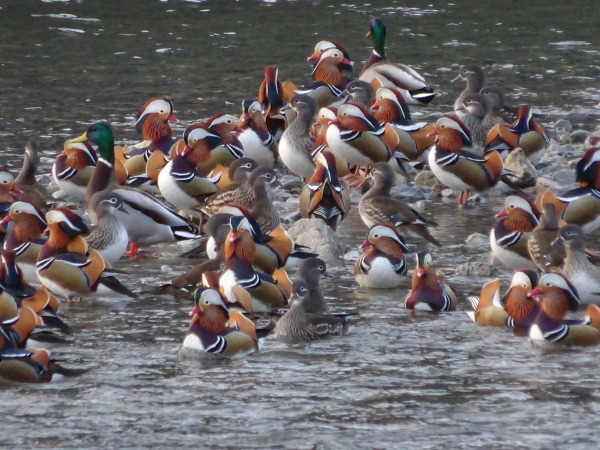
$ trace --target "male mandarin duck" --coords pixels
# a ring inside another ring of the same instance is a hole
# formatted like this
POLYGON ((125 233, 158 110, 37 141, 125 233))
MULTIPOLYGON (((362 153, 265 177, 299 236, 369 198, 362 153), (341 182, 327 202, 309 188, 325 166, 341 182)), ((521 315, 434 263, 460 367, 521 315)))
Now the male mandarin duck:
POLYGON ((304 311, 311 313, 330 313, 330 308, 321 291, 320 284, 321 277, 332 277, 327 271, 326 262, 319 258, 313 257, 302 260, 299 265, 296 274, 298 278, 306 283, 308 290, 308 296, 304 304, 304 311))
POLYGON ((368 232, 367 238, 359 248, 361 253, 354 266, 354 273, 356 280, 361 287, 380 289, 390 289, 400 286, 407 270, 403 255, 408 252, 403 238, 394 227, 387 224, 378 224, 371 227, 368 232))
POLYGON ((501 300, 499 294, 500 285, 498 280, 487 283, 482 287, 480 297, 467 297, 475 310, 466 312, 478 325, 493 326, 507 326, 519 331, 529 329, 539 311, 539 304, 530 294, 537 285, 539 277, 535 271, 516 271, 513 275, 509 289, 501 300))
MULTIPOLYGON (((312 124, 315 135, 315 140, 313 144, 312 155, 314 161, 317 155, 325 150, 330 150, 328 144, 326 135, 330 124, 333 121, 337 118, 337 108, 328 107, 324 107, 319 109, 317 116, 317 120, 312 124)), ((334 155, 335 158, 337 171, 339 176, 344 177, 350 173, 347 162, 338 155, 334 155)))
POLYGON ((546 273, 540 277, 538 287, 530 294, 534 297, 542 296, 540 303, 540 310, 534 322, 530 328, 529 336, 532 341, 540 343, 552 343, 570 346, 588 346, 600 344, 600 330, 593 326, 585 324, 578 324, 570 325, 563 322, 568 311, 576 311, 579 304, 578 292, 568 280, 558 273, 546 273))
POLYGON ((576 179, 580 187, 561 195, 554 202, 564 221, 570 224, 576 224, 582 227, 585 233, 591 233, 600 227, 600 147, 593 147, 586 151, 576 166, 576 179))
POLYGON ((583 303, 592 303, 600 306, 600 268, 590 262, 584 248, 584 240, 585 236, 581 227, 574 224, 569 224, 560 229, 557 241, 564 243, 565 251, 565 258, 561 273, 574 285, 576 286, 579 293, 579 297, 583 303))
MULTIPOLYGON (((199 237, 198 229, 189 221, 170 209, 151 195, 138 189, 125 186, 119 186, 114 183, 114 165, 115 161, 114 148, 114 138, 111 128, 106 124, 98 121, 90 126, 84 134, 71 142, 83 142, 87 140, 97 145, 101 156, 86 191, 87 200, 98 191, 109 191, 117 193, 122 199, 129 214, 118 214, 120 219, 127 229, 131 246, 131 256, 135 256, 140 244, 145 245, 189 239, 195 239, 199 237)), ((93 210, 86 209, 93 224, 97 220, 93 210)))
POLYGON ((460 191, 459 204, 463 205, 467 203, 469 191, 483 192, 496 185, 504 174, 502 160, 498 152, 492 151, 482 158, 470 152, 462 150, 463 146, 472 146, 472 141, 467 129, 458 118, 450 116, 444 116, 436 122, 435 129, 429 134, 435 138, 434 144, 429 153, 428 162, 431 169, 440 182, 450 188, 460 191))
POLYGON ((225 266, 226 267, 219 280, 221 291, 230 303, 240 303, 248 312, 270 312, 285 305, 288 297, 282 290, 275 279, 268 274, 254 272, 253 263, 256 252, 256 245, 252 236, 252 226, 246 217, 240 216, 233 216, 230 220, 230 230, 225 242, 224 250, 225 266))
POLYGON ((453 83, 460 80, 464 80, 466 82, 466 86, 456 99, 454 103, 454 110, 456 111, 462 108, 465 97, 469 95, 479 93, 484 87, 486 83, 486 76, 484 71, 479 65, 465 65, 460 67, 459 73, 452 81, 453 83))
POLYGON ((63 152, 58 155, 56 160, 53 165, 52 172, 53 178, 60 190, 66 194, 68 198, 74 201, 83 201, 85 197, 86 188, 94 172, 98 159, 95 151, 89 141, 74 142, 67 140, 64 145, 63 152))
POLYGON ((361 218, 368 227, 383 223, 396 227, 400 230, 405 230, 413 233, 432 243, 437 246, 441 246, 440 242, 432 236, 426 226, 438 227, 436 223, 424 217, 408 205, 399 199, 391 196, 390 192, 395 179, 395 174, 389 165, 385 163, 377 163, 372 166, 369 176, 373 181, 372 187, 364 194, 359 203, 359 210, 361 218))
POLYGON ((197 216, 201 214, 197 208, 204 203, 205 199, 217 192, 216 179, 208 178, 198 172, 196 167, 210 159, 211 150, 222 143, 221 138, 207 130, 205 124, 196 124, 187 128, 184 133, 185 148, 183 152, 170 161, 161 171, 158 178, 158 186, 165 199, 188 215, 197 216))
POLYGON ((314 83, 304 89, 294 91, 298 94, 306 94, 312 97, 320 107, 333 106, 337 106, 344 102, 346 97, 344 91, 349 81, 344 75, 344 71, 352 71, 352 63, 345 57, 343 52, 337 48, 331 48, 321 53, 312 73, 312 78, 314 83))
POLYGON ((183 348, 197 351, 220 357, 235 358, 240 358, 257 351, 262 345, 262 339, 257 338, 257 331, 253 322, 241 314, 230 312, 218 290, 203 287, 197 289, 194 293, 195 305, 190 314, 192 318, 187 332, 183 342, 183 348))
POLYGON ((43 233, 47 225, 44 215, 39 209, 32 204, 19 201, 12 205, 6 218, 1 222, 5 224, 10 221, 14 222, 14 226, 4 242, 4 249, 14 250, 16 254, 16 261, 23 273, 25 278, 28 282, 39 283, 36 270, 36 265, 39 253, 46 240, 46 236, 43 233))
POLYGON ((278 145, 274 137, 269 131, 265 120, 260 102, 253 100, 244 100, 242 103, 242 113, 237 124, 240 130, 241 130, 237 136, 243 147, 245 156, 254 159, 259 165, 272 167, 277 160, 278 154, 278 145))
POLYGON ((335 157, 330 151, 326 150, 316 155, 316 166, 313 174, 300 194, 300 213, 303 218, 317 218, 322 220, 335 231, 340 223, 349 212, 351 205, 348 191, 341 182, 338 176, 335 157))
POLYGON ((454 311, 456 308, 457 300, 454 292, 444 281, 444 275, 433 266, 431 254, 427 252, 418 252, 416 255, 416 266, 412 276, 411 290, 408 295, 405 301, 405 308, 413 310, 440 311, 454 311))
POLYGON ((522 148, 526 156, 535 164, 539 161, 550 142, 549 137, 544 127, 535 121, 530 107, 526 106, 521 106, 518 111, 517 118, 513 123, 508 126, 501 124, 495 125, 489 132, 486 138, 485 147, 485 153, 492 151, 499 151, 504 158, 509 152, 518 147, 522 148))
POLYGON ((294 342, 311 341, 330 337, 343 335, 347 330, 347 322, 345 318, 324 312, 312 312, 306 308, 311 296, 309 288, 305 281, 300 280, 293 284, 292 296, 290 299, 290 309, 279 320, 276 325, 274 330, 275 334, 283 338, 287 341, 294 342))
POLYGON ((490 243, 493 255, 496 258, 509 268, 515 270, 524 269, 533 270, 537 270, 537 266, 531 259, 528 247, 528 243, 531 233, 538 224, 539 212, 533 203, 523 197, 512 195, 505 199, 504 207, 502 211, 495 216, 499 219, 494 226, 490 234, 490 243))
POLYGON ((434 142, 434 137, 428 135, 434 128, 433 124, 428 124, 424 122, 416 123, 413 122, 406 102, 400 91, 394 88, 386 88, 384 87, 377 90, 374 104, 369 108, 373 111, 373 115, 378 121, 391 125, 398 136, 399 142, 396 149, 401 152, 411 161, 417 161, 423 154, 434 142))
POLYGON ((389 161, 393 153, 382 139, 385 130, 373 116, 360 106, 352 104, 344 104, 338 108, 336 119, 330 122, 326 136, 328 146, 333 153, 348 163, 363 166, 369 166, 377 162, 385 162, 389 161))
POLYGON ((124 254, 127 248, 129 241, 127 230, 123 224, 116 215, 117 211, 128 214, 122 199, 117 193, 102 191, 91 196, 89 208, 93 210, 97 218, 95 226, 90 233, 85 239, 89 246, 98 252, 107 263, 112 264, 119 260, 124 254))
POLYGON ((559 234, 559 219, 554 203, 544 203, 542 206, 542 212, 538 224, 531 233, 528 239, 527 244, 530 257, 540 270, 545 271, 555 271, 560 270, 564 262, 565 254, 565 250, 564 245, 560 242, 554 243, 559 234))
POLYGON ((66 207, 59 207, 51 210, 45 215, 48 225, 49 237, 39 253, 37 265, 37 274, 42 284, 52 292, 64 296, 70 301, 95 293, 106 295, 112 295, 119 294, 134 298, 138 296, 127 288, 116 278, 98 252, 89 248, 82 236, 88 232, 88 228, 79 216, 66 207))
POLYGON ((152 98, 144 104, 135 117, 135 127, 138 132, 143 138, 142 142, 124 149, 125 153, 131 156, 140 154, 149 149, 151 153, 159 149, 164 155, 168 154, 175 141, 169 122, 178 122, 177 118, 173 115, 174 109, 173 103, 170 99, 164 98, 152 98))
POLYGON ((436 95, 431 87, 427 83, 424 78, 413 69, 403 64, 394 64, 387 61, 385 50, 386 26, 380 18, 376 17, 370 20, 370 26, 368 35, 372 36, 374 49, 362 69, 359 78, 364 81, 371 82, 376 79, 383 87, 392 87, 401 91, 407 103, 418 104, 428 104, 436 95))
POLYGON ((313 53, 306 59, 313 64, 313 66, 317 64, 323 52, 332 49, 337 49, 341 51, 344 57, 350 62, 350 66, 354 65, 353 64, 349 55, 347 51, 341 45, 334 41, 330 40, 324 40, 320 41, 315 45, 313 53))
POLYGON ((251 174, 257 167, 257 162, 250 158, 243 157, 237 160, 230 165, 228 169, 228 178, 232 181, 229 185, 208 197, 200 208, 204 213, 210 216, 218 213, 221 208, 228 204, 239 204, 250 209, 254 203, 254 195, 252 185, 249 180, 251 174))
POLYGON ((287 123, 285 116, 281 114, 281 108, 288 103, 294 94, 293 90, 290 86, 290 82, 282 83, 279 79, 279 71, 277 66, 265 66, 265 77, 259 88, 258 99, 265 113, 265 119, 269 132, 277 139, 285 129, 287 123))
POLYGON ((22 191, 15 186, 15 178, 11 172, 0 166, 0 218, 3 218, 9 210, 11 205, 19 199, 17 195, 22 191))
POLYGON ((288 170, 300 178, 307 180, 312 176, 315 166, 312 157, 312 153, 314 138, 311 134, 310 131, 313 120, 318 108, 316 101, 309 96, 304 94, 296 94, 290 100, 288 104, 283 107, 283 109, 293 109, 296 113, 296 118, 288 126, 283 133, 279 145, 279 157, 288 170))

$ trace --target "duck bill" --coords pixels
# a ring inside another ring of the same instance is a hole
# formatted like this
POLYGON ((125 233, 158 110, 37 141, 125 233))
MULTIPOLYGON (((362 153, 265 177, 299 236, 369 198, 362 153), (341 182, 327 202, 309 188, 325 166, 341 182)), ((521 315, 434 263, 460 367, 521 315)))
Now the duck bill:
POLYGON ((417 277, 420 278, 424 276, 425 274, 425 269, 421 267, 420 266, 417 270, 417 277))
POLYGON ((536 287, 526 296, 529 298, 533 298, 531 299, 539 300, 538 298, 541 293, 542 295, 542 291, 538 288, 540 287, 536 287))
POLYGON ((194 306, 194 308, 189 312, 189 316, 192 317, 197 314, 200 314, 201 311, 199 307, 198 306, 194 306))
POLYGON ((0 221, 0 225, 5 225, 12 221, 12 217, 11 219, 10 215, 8 215, 1 220, 3 221, 0 221))
POLYGON ((172 114, 171 114, 167 117, 167 121, 175 123, 179 122, 178 121, 178 119, 172 114))
POLYGON ((494 216, 497 218, 499 218, 508 216, 507 212, 504 210, 501 211, 494 216))
POLYGON ((438 136, 439 134, 437 130, 435 129, 433 130, 427 134, 427 137, 431 137, 438 136))
POLYGON ((380 105, 376 102, 370 107, 370 110, 374 111, 378 111, 380 109, 380 105))
POLYGON ((87 132, 84 132, 83 134, 75 138, 71 139, 70 138, 70 142, 74 143, 75 142, 84 142, 88 140, 87 137, 87 132))
POLYGON ((318 61, 319 57, 316 53, 312 53, 307 59, 307 61, 315 63, 318 61))
POLYGON ((238 233, 234 232, 231 232, 229 237, 229 241, 231 242, 235 242, 240 239, 238 233))
POLYGON ((23 192, 22 190, 18 188, 14 185, 13 185, 10 190, 10 191, 15 193, 22 194, 23 192))
POLYGON ((359 250, 363 250, 368 248, 372 246, 371 242, 370 242, 367 240, 360 245, 359 250))

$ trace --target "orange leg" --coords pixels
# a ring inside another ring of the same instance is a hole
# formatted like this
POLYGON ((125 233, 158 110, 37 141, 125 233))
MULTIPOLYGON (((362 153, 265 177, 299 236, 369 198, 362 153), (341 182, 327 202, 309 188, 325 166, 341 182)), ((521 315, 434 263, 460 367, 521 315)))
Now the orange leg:
POLYGON ((133 259, 137 258, 138 254, 139 246, 137 243, 131 241, 129 250, 124 253, 124 256, 128 256, 133 259))

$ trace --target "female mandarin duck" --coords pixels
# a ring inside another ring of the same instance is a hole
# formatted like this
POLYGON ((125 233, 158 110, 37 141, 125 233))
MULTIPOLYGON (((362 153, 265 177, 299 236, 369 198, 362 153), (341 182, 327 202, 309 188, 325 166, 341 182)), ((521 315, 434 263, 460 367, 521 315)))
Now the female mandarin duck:
POLYGON ((224 253, 226 268, 219 280, 222 292, 230 303, 239 303, 250 312, 270 312, 287 304, 287 297, 274 279, 270 275, 263 273, 256 273, 253 267, 253 263, 256 251, 256 246, 252 234, 252 226, 246 217, 240 216, 233 216, 230 220, 230 231, 225 242, 224 253))
MULTIPOLYGON (((593 326, 585 324, 570 325, 563 322, 568 311, 576 311, 579 304, 579 297, 575 288, 562 275, 555 273, 546 273, 540 278, 538 287, 530 294, 537 299, 541 295, 540 310, 529 332, 530 339, 535 342, 560 344, 570 346, 585 346, 596 345, 600 343, 600 330, 593 326)), ((591 305, 593 311, 596 305, 591 305)))
POLYGON ((197 208, 211 195, 217 192, 216 179, 207 178, 199 173, 196 167, 210 159, 211 151, 223 142, 219 136, 209 132, 204 124, 196 124, 187 128, 184 133, 185 147, 182 154, 178 155, 168 163, 160 173, 158 179, 158 186, 165 199, 189 215, 198 217, 202 214, 197 208))
POLYGON ((47 201, 50 197, 46 186, 37 182, 36 174, 40 161, 39 151, 36 143, 30 141, 25 144, 24 155, 20 171, 15 179, 15 185, 21 192, 19 195, 19 200, 31 203, 41 209, 46 209, 47 201))
POLYGON ((385 162, 389 161, 393 153, 382 139, 385 130, 374 117, 363 108, 358 105, 350 104, 344 104, 338 109, 336 118, 328 125, 326 137, 328 146, 333 153, 348 163, 363 166, 369 166, 377 162, 385 162))
POLYGON ((103 295, 110 295, 121 294, 135 299, 136 295, 119 282, 114 273, 110 272, 109 268, 98 252, 89 248, 82 236, 88 232, 88 228, 80 217, 64 206, 50 211, 45 215, 48 225, 49 237, 39 253, 37 265, 37 273, 41 283, 52 292, 66 297, 69 301, 89 295, 96 292, 103 295))
MULTIPOLYGON (((138 189, 125 186, 119 186, 114 183, 114 165, 115 161, 114 148, 114 139, 112 131, 108 125, 99 121, 91 125, 83 135, 71 141, 75 142, 82 142, 88 140, 97 145, 101 156, 86 191, 88 202, 92 195, 100 191, 109 191, 117 193, 125 203, 128 214, 117 214, 127 229, 131 246, 131 256, 136 256, 139 244, 153 244, 165 242, 173 242, 186 239, 195 239, 199 237, 197 228, 189 221, 167 207, 151 195, 138 189)), ((93 223, 95 224, 96 218, 93 210, 89 209, 87 211, 93 223)))
POLYGON ((43 233, 47 225, 44 215, 41 211, 32 204, 19 201, 12 205, 6 218, 1 222, 6 224, 10 221, 14 222, 14 226, 4 242, 4 249, 14 250, 16 254, 16 260, 19 267, 22 271, 26 280, 33 283, 39 283, 36 270, 36 265, 39 253, 46 240, 46 236, 43 233))
POLYGON ((400 91, 394 88, 388 88, 384 87, 378 89, 375 96, 375 102, 370 108, 377 121, 391 125, 398 136, 399 142, 396 149, 401 152, 411 161, 417 161, 423 154, 434 142, 434 137, 428 135, 434 129, 434 125, 423 122, 417 123, 413 122, 406 102, 400 91))
POLYGON ((278 145, 274 137, 269 131, 265 120, 260 102, 252 100, 244 100, 242 103, 242 113, 237 124, 240 130, 241 130, 237 136, 243 147, 245 156, 254 159, 259 165, 272 167, 277 160, 278 152, 278 145))
POLYGON ((347 96, 346 103, 350 103, 357 104, 368 110, 375 100, 375 92, 373 87, 370 83, 360 80, 354 80, 349 82, 345 90, 345 95, 347 96))
POLYGON ((254 203, 254 195, 252 185, 249 181, 250 175, 257 167, 257 162, 250 158, 243 157, 237 160, 230 165, 228 169, 228 178, 232 181, 229 185, 208 197, 201 208, 203 212, 209 216, 217 214, 222 207, 228 204, 239 204, 247 208, 251 208, 254 203))
POLYGON ((537 270, 537 266, 531 259, 528 247, 528 241, 534 228, 538 225, 539 212, 533 203, 523 197, 512 195, 506 198, 504 205, 504 209, 495 216, 501 220, 497 221, 490 233, 490 243, 493 255, 507 267, 514 270, 524 269, 533 270, 537 270))
POLYGON ((454 103, 454 110, 456 111, 462 109, 465 97, 469 95, 479 93, 482 88, 484 88, 486 81, 486 77, 485 73, 481 67, 477 65, 465 65, 460 68, 459 74, 452 80, 453 83, 459 80, 463 80, 466 82, 466 86, 456 99, 454 103))
POLYGON ((351 205, 348 191, 341 182, 338 176, 335 157, 330 151, 326 150, 316 155, 316 164, 314 172, 312 176, 300 194, 300 213, 303 218, 317 218, 322 220, 335 231, 340 223, 349 212, 351 205))
POLYGON ((426 82, 424 78, 413 69, 403 64, 393 64, 387 61, 385 49, 386 26, 380 18, 375 17, 370 20, 370 27, 368 35, 372 36, 374 49, 370 57, 362 68, 359 79, 369 82, 376 80, 380 83, 382 87, 392 87, 397 89, 401 92, 408 103, 417 104, 428 104, 436 95, 433 90, 426 82))
POLYGON ((283 107, 283 110, 292 109, 296 112, 296 117, 292 123, 288 125, 283 134, 279 143, 279 155, 283 163, 291 173, 307 181, 312 175, 315 167, 312 157, 312 153, 314 138, 310 132, 314 117, 317 112, 318 108, 316 101, 309 96, 304 94, 296 94, 290 100, 289 104, 283 107))
POLYGON ((324 312, 311 312, 307 309, 307 305, 310 301, 310 289, 305 281, 300 280, 295 282, 293 285, 292 297, 290 299, 290 309, 280 318, 275 327, 274 333, 290 342, 303 342, 316 340, 345 334, 347 327, 347 322, 345 318, 324 312))
POLYGON ((483 154, 483 150, 486 143, 486 137, 489 131, 488 125, 492 111, 491 105, 486 97, 478 93, 476 94, 470 94, 465 97, 463 101, 462 107, 456 110, 457 115, 469 131, 469 133, 472 138, 473 146, 479 154, 483 154))
POLYGON ((387 163, 378 163, 373 165, 369 176, 373 179, 373 185, 361 199, 359 203, 359 210, 361 218, 368 227, 383 223, 414 233, 437 246, 442 246, 428 231, 427 226, 437 227, 436 223, 425 218, 407 204, 396 198, 391 196, 390 192, 396 175, 387 163))
POLYGON ((64 145, 63 152, 59 154, 53 165, 52 174, 55 181, 60 190, 65 193, 70 200, 77 201, 83 201, 85 197, 86 188, 94 172, 98 159, 96 154, 90 142, 86 141, 78 142, 67 140, 64 145))
POLYGON ((565 255, 565 249, 562 242, 554 243, 559 233, 559 219, 554 203, 544 203, 542 206, 542 212, 538 224, 531 233, 527 242, 527 246, 531 260, 535 263, 540 270, 545 271, 559 271, 563 266, 565 255))
POLYGON ((408 252, 403 238, 394 227, 387 224, 378 224, 370 228, 365 242, 359 247, 360 255, 354 266, 354 273, 356 280, 361 287, 380 289, 390 289, 400 286, 407 270, 403 255, 408 252))
POLYGON ((94 211, 97 218, 96 225, 85 239, 89 246, 98 252, 107 263, 112 264, 119 260, 124 254, 127 248, 129 240, 127 230, 123 224, 116 215, 117 211, 128 214, 122 199, 119 195, 113 192, 102 192, 95 193, 90 200, 90 208, 94 211))
POLYGON ((344 75, 344 71, 352 71, 352 63, 345 57, 343 52, 337 48, 331 48, 321 53, 312 73, 313 84, 302 90, 296 90, 296 94, 306 94, 313 98, 320 107, 332 106, 336 107, 345 101, 346 97, 344 91, 349 81, 344 75))
POLYGON ((199 288, 193 293, 196 305, 190 313, 192 317, 188 331, 183 342, 183 348, 203 352, 216 356, 232 358, 240 358, 257 351, 262 345, 262 339, 258 339, 255 324, 241 314, 230 312, 219 291, 211 288, 199 288))
POLYGON ((431 254, 427 252, 418 252, 416 255, 416 267, 413 273, 411 289, 405 302, 405 308, 415 310, 440 311, 455 311, 457 300, 454 292, 444 281, 444 275, 433 266, 431 254))
POLYGON ((540 160, 550 142, 549 137, 545 129, 533 119, 533 114, 530 107, 526 106, 521 106, 518 111, 517 118, 513 123, 507 126, 500 124, 495 125, 488 133, 485 144, 485 152, 492 151, 499 151, 504 158, 509 152, 518 147, 522 148, 526 156, 535 164, 540 160))
POLYGON ((582 228, 577 225, 569 224, 561 228, 556 242, 564 242, 565 250, 565 258, 562 273, 572 284, 576 286, 579 293, 579 297, 583 303, 592 303, 600 306, 600 268, 590 262, 585 252, 584 243, 585 236, 582 228))
POLYGON ((330 313, 330 308, 322 293, 320 286, 321 277, 332 277, 327 271, 327 265, 321 258, 312 257, 305 259, 300 263, 296 274, 298 278, 306 283, 308 290, 308 296, 303 306, 305 311, 311 313, 330 313))
POLYGON ((462 150, 463 146, 472 146, 472 140, 464 124, 456 117, 443 116, 435 123, 435 129, 429 134, 435 137, 435 144, 429 152, 428 160, 430 168, 441 183, 455 190, 461 191, 459 198, 459 204, 467 204, 469 191, 483 192, 496 185, 504 174, 502 160, 498 152, 494 151, 481 158, 470 152, 462 150))
POLYGON ((513 276, 509 289, 501 300, 499 295, 500 283, 497 279, 482 286, 480 297, 467 297, 475 310, 466 312, 477 324, 487 326, 508 326, 520 330, 528 330, 539 311, 539 304, 530 294, 537 285, 539 275, 534 271, 516 271, 513 276))

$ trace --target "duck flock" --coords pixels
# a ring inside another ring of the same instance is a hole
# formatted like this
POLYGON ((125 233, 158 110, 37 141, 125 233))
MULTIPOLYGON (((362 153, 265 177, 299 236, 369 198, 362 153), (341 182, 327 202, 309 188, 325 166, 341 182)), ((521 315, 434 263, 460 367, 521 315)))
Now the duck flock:
MULTIPOLYGON (((443 245, 430 232, 437 222, 390 192, 397 182, 427 173, 437 184, 459 192, 457 208, 477 201, 482 193, 495 188, 507 198, 489 237, 493 256, 514 274, 507 291, 497 279, 483 285, 480 296, 462 300, 474 308, 467 313, 477 325, 508 327, 537 343, 586 346, 600 343, 600 255, 584 246, 585 235, 600 227, 600 149, 597 138, 588 139, 587 148, 575 166, 577 189, 564 193, 542 188, 535 199, 526 196, 515 172, 504 167, 508 157, 538 164, 552 144, 548 133, 536 120, 529 106, 510 107, 501 89, 488 85, 484 71, 477 65, 464 65, 455 79, 465 84, 451 111, 433 123, 413 122, 408 105, 429 104, 437 92, 412 68, 386 60, 384 23, 377 17, 369 23, 374 49, 357 78, 351 78, 354 64, 343 46, 331 40, 318 42, 308 60, 313 65, 312 83, 304 87, 278 79, 278 67, 267 67, 256 99, 243 100, 241 117, 221 113, 187 127, 182 137, 174 136, 169 122, 176 122, 173 103, 167 98, 151 98, 140 109, 134 126, 144 140, 133 145, 117 146, 109 123, 95 122, 80 136, 67 140, 51 171, 63 201, 61 207, 35 179, 39 158, 35 143, 27 143, 22 168, 18 176, 0 167, 0 241, 3 245, 0 273, 0 377, 21 382, 45 382, 81 373, 58 364, 46 343, 60 340, 71 331, 59 308, 61 301, 80 301, 90 296, 137 297, 136 290, 120 282, 120 261, 136 257, 140 247, 192 239, 199 244, 189 252, 197 264, 171 280, 168 291, 194 298, 189 327, 182 344, 183 354, 241 357, 260 350, 267 335, 275 334, 290 342, 314 340, 348 333, 348 315, 330 309, 319 288, 320 277, 328 276, 325 257, 295 243, 281 223, 272 189, 282 189, 282 173, 293 174, 302 184, 290 193, 299 197, 300 217, 323 224, 333 234, 352 208, 350 192, 359 192, 358 212, 367 229, 353 270, 357 284, 366 289, 397 289, 408 276, 406 235, 416 247, 443 245), (296 275, 290 278, 288 269, 297 265, 296 275)), ((456 310, 458 298, 434 264, 432 252, 418 250, 405 308, 441 312, 456 310)))

